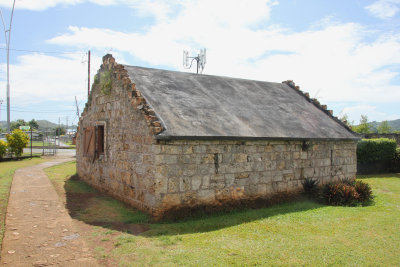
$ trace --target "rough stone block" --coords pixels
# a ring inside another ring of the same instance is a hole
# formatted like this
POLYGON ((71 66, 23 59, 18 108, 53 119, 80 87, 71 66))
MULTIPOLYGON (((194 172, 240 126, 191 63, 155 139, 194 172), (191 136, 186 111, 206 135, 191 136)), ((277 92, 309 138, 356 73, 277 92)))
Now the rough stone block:
POLYGON ((201 161, 202 164, 210 164, 214 163, 214 154, 206 154, 202 156, 201 161))
POLYGON ((248 162, 248 155, 244 153, 238 153, 234 155, 234 160, 237 164, 238 163, 248 162))
POLYGON ((282 171, 273 171, 272 174, 272 181, 274 182, 283 181, 283 176, 282 171))
POLYGON ((252 154, 257 152, 257 147, 253 145, 248 145, 244 146, 244 152, 248 154, 252 154))
POLYGON ((174 193, 178 192, 180 188, 179 185, 179 180, 180 182, 179 178, 175 177, 170 177, 172 178, 168 178, 168 182, 167 185, 168 189, 168 193, 174 193))
POLYGON ((233 174, 226 174, 224 175, 225 177, 225 183, 227 187, 229 187, 233 185, 235 181, 235 175, 233 174))
POLYGON ((179 184, 180 192, 185 192, 191 190, 191 185, 190 181, 191 182, 189 178, 181 177, 179 179, 179 184))
POLYGON ((168 191, 168 179, 164 178, 160 179, 155 179, 155 184, 154 182, 155 187, 154 187, 156 195, 157 194, 166 194, 168 191))
POLYGON ((235 179, 235 185, 239 187, 246 186, 249 184, 249 179, 247 178, 245 179, 235 179))
POLYGON ((264 184, 263 183, 267 184, 271 182, 272 178, 272 172, 270 171, 263 171, 265 172, 261 172, 259 178, 259 183, 260 183, 264 184))
POLYGON ((265 166, 264 162, 253 162, 252 166, 252 170, 256 172, 261 172, 265 170, 265 166))
POLYGON ((303 173, 305 178, 313 178, 314 176, 314 168, 304 168, 304 169, 303 173))
POLYGON ((282 152, 287 151, 287 146, 285 145, 275 145, 274 147, 274 151, 278 152, 282 152))
POLYGON ((193 148, 193 146, 191 145, 183 145, 182 148, 182 153, 185 154, 190 154, 194 153, 193 148))
POLYGON ((276 161, 270 160, 269 160, 265 162, 265 170, 276 170, 276 165, 277 165, 276 161))
POLYGON ((198 200, 203 203, 210 203, 215 201, 215 191, 210 189, 206 189, 208 190, 199 190, 197 193, 198 200))
POLYGON ((205 154, 206 152, 206 145, 194 145, 193 148, 193 152, 199 154, 205 154))
POLYGON ((192 179, 191 183, 192 185, 192 190, 196 190, 195 191, 199 189, 202 183, 202 177, 200 176, 193 176, 192 179))
POLYGON ((233 154, 229 153, 223 153, 221 159, 222 157, 222 163, 232 163, 234 159, 233 154))
POLYGON ((162 205, 164 208, 168 208, 180 205, 181 203, 180 199, 180 195, 178 194, 168 194, 164 196, 162 201, 162 205))
POLYGON ((241 173, 235 173, 234 175, 235 179, 247 179, 249 177, 249 173, 248 172, 245 172, 241 173))
POLYGON ((255 185, 259 183, 259 181, 260 173, 256 172, 253 172, 249 174, 249 184, 251 185, 255 185))
POLYGON ((191 206, 192 205, 196 204, 197 200, 197 192, 189 191, 191 192, 185 192, 185 193, 181 195, 181 200, 182 204, 191 206))
POLYGON ((283 160, 277 162, 277 166, 278 170, 284 170, 286 167, 286 162, 283 160))
POLYGON ((204 176, 202 176, 202 187, 203 189, 208 188, 209 188, 210 184, 210 176, 208 175, 204 176))
POLYGON ((161 145, 161 153, 166 154, 170 154, 174 155, 181 154, 182 152, 182 146, 176 145, 161 145))
POLYGON ((198 166, 198 170, 199 174, 203 175, 207 175, 215 173, 215 170, 214 165, 208 164, 202 164, 198 166))

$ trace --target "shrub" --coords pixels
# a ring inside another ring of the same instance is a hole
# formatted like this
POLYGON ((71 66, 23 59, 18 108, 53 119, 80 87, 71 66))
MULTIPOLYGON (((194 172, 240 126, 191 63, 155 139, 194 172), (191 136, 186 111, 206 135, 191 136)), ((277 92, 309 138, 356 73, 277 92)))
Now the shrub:
POLYGON ((366 183, 361 181, 357 181, 355 184, 355 189, 359 195, 359 201, 363 203, 366 203, 372 201, 374 197, 370 185, 366 183))
POLYGON ((302 184, 305 194, 309 197, 315 197, 318 193, 318 185, 319 181, 311 178, 306 178, 303 182, 302 180, 302 184))
POLYGON ((16 129, 11 133, 13 134, 7 134, 6 136, 9 148, 10 148, 10 152, 14 153, 17 157, 21 156, 23 152, 23 147, 24 149, 27 145, 29 141, 29 139, 28 135, 21 130, 17 129, 16 129))
POLYGON ((0 159, 3 158, 3 157, 5 154, 7 150, 8 145, 7 142, 6 142, 2 140, 0 140, 0 159))
POLYGON ((355 186, 356 181, 355 180, 355 179, 348 178, 344 178, 340 180, 341 183, 351 186, 355 186))
POLYGON ((400 172, 400 148, 399 146, 396 150, 396 152, 391 164, 391 168, 393 172, 400 172))
POLYGON ((367 163, 381 161, 390 161, 394 158, 396 151, 397 145, 395 139, 381 138, 376 139, 364 139, 358 142, 357 147, 357 159, 358 163, 367 163))
POLYGON ((356 206, 359 202, 359 195, 355 189, 355 187, 341 182, 334 183, 329 183, 323 186, 321 194, 322 194, 322 197, 327 204, 337 206, 356 206))
POLYGON ((101 92, 106 95, 110 95, 111 94, 112 82, 112 74, 111 70, 107 70, 109 71, 102 72, 100 75, 100 79, 99 80, 101 88, 101 92))

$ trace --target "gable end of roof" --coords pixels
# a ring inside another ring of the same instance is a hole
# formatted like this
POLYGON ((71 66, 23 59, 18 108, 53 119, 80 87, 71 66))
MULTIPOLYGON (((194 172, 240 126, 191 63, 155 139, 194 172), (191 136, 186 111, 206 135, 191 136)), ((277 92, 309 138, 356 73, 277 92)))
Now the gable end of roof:
MULTIPOLYGON (((141 92, 136 88, 136 84, 131 80, 126 69, 125 69, 123 65, 116 63, 115 58, 110 54, 108 54, 103 57, 103 63, 99 69, 98 74, 105 71, 111 71, 113 75, 113 79, 115 79, 122 82, 122 86, 124 90, 126 90, 128 96, 133 107, 134 108, 140 110, 144 116, 148 126, 151 130, 152 134, 157 135, 161 133, 167 129, 164 124, 153 108, 151 106, 141 92)), ((89 98, 84 110, 81 115, 83 116, 86 111, 90 107, 92 98, 93 90, 93 84, 92 89, 90 93, 89 98)))

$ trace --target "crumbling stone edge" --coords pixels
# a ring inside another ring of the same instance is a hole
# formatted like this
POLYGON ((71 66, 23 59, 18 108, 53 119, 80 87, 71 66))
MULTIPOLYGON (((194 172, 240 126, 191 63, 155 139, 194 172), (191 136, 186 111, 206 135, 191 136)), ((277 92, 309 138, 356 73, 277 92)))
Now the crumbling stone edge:
MULTIPOLYGON (((166 128, 162 121, 156 114, 154 110, 147 101, 140 91, 136 88, 136 84, 132 82, 124 65, 116 63, 115 58, 110 54, 108 54, 103 57, 103 63, 100 68, 99 72, 106 70, 112 71, 114 78, 122 82, 123 89, 127 90, 129 91, 128 96, 134 108, 141 110, 144 116, 148 126, 152 134, 156 135, 161 133, 166 130, 166 128)), ((92 90, 89 96, 89 100, 86 104, 84 111, 82 113, 83 116, 85 112, 91 105, 91 98, 92 90)))
POLYGON ((286 84, 293 89, 305 98, 309 102, 315 105, 315 106, 326 114, 349 131, 353 133, 354 133, 351 129, 346 123, 347 122, 341 120, 335 116, 333 116, 333 111, 327 109, 327 105, 324 105, 319 102, 318 99, 314 98, 310 98, 310 96, 308 92, 304 92, 300 90, 300 86, 296 85, 293 81, 294 80, 288 80, 281 83, 286 84))

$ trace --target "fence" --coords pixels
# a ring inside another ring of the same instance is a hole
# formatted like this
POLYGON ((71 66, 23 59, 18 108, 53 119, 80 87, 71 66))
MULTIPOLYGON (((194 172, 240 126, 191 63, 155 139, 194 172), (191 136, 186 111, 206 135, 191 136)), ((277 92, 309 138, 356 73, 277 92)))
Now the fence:
MULTIPOLYGON (((35 155, 52 156, 57 154, 57 151, 60 144, 60 140, 59 136, 57 136, 55 131, 25 131, 29 138, 29 142, 26 148, 24 148, 23 157, 31 157, 35 155)), ((0 140, 6 140, 6 135, 10 133, 4 132, 0 134, 0 140)), ((11 158, 14 156, 10 153, 5 154, 5 158, 11 158)))

